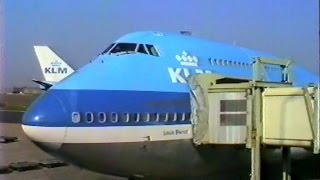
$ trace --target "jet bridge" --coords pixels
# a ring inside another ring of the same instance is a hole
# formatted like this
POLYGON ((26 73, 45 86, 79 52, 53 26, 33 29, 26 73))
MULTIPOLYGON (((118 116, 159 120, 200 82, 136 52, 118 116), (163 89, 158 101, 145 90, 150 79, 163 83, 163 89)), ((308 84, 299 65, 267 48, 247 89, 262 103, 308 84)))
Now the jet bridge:
POLYGON ((253 69, 253 77, 251 80, 247 79, 240 79, 225 77, 214 74, 205 74, 193 76, 189 81, 190 89, 192 113, 193 133, 193 141, 198 146, 206 144, 242 145, 251 150, 251 179, 257 180, 260 179, 260 173, 261 147, 265 147, 269 146, 282 148, 283 152, 283 179, 290 179, 290 157, 290 147, 300 147, 312 149, 315 154, 320 153, 320 95, 319 84, 311 84, 306 87, 294 87, 291 82, 290 65, 290 61, 277 61, 272 59, 256 58, 252 65, 253 69), (280 82, 272 82, 266 81, 263 73, 265 65, 271 65, 278 66, 282 69, 280 82))

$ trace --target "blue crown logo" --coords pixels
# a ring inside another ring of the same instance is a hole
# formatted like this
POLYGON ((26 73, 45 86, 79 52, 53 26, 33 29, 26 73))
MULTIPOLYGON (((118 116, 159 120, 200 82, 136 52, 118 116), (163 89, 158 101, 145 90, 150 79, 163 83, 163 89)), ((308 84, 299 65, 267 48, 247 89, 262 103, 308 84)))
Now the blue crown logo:
POLYGON ((54 61, 50 63, 52 64, 50 65, 55 66, 60 66, 61 64, 62 63, 57 60, 54 61))
POLYGON ((177 60, 182 64, 180 65, 191 66, 198 66, 198 58, 195 56, 193 56, 189 55, 185 50, 184 52, 183 50, 182 55, 177 55, 175 56, 177 60))

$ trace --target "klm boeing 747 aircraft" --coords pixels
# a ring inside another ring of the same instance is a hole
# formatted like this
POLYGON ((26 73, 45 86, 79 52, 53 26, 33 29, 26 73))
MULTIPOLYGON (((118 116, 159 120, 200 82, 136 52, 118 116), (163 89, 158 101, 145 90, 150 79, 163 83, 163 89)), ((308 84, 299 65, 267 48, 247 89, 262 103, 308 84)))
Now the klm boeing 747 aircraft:
MULTIPOLYGON (((44 150, 85 168, 107 174, 129 177, 133 176, 159 178, 177 178, 205 176, 240 169, 250 165, 250 153, 242 149, 232 148, 225 146, 204 146, 196 147, 192 141, 192 127, 190 117, 191 112, 189 90, 187 83, 188 77, 202 73, 215 73, 224 76, 251 80, 253 57, 260 57, 278 59, 272 55, 247 49, 204 40, 189 36, 179 34, 155 32, 135 32, 123 36, 113 43, 94 60, 53 86, 33 103, 24 115, 22 128, 31 140, 44 150)), ((293 67, 294 78, 293 82, 297 85, 304 85, 310 82, 320 82, 318 77, 298 66, 293 67)), ((271 66, 266 68, 265 75, 269 81, 279 81, 281 70, 271 66)), ((313 154, 303 149, 292 150, 293 157, 313 154)))

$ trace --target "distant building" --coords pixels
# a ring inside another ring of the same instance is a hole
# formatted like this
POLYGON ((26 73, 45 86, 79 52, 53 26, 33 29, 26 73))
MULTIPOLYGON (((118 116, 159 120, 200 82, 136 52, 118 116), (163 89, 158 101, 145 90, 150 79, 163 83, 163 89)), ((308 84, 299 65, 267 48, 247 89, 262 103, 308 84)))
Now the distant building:
POLYGON ((23 89, 22 93, 27 94, 38 94, 42 93, 42 90, 39 88, 31 87, 27 87, 23 89))
POLYGON ((13 87, 12 93, 17 94, 22 93, 22 92, 25 87, 13 87))
POLYGON ((40 88, 30 87, 13 87, 12 93, 15 94, 39 94, 41 93, 41 89, 40 88))

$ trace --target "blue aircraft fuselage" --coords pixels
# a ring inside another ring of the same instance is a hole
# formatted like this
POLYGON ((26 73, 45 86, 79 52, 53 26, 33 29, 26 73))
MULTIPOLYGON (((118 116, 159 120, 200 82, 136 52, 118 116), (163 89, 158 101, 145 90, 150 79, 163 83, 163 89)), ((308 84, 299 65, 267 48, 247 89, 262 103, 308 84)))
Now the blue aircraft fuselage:
MULTIPOLYGON (((254 57, 277 58, 269 54, 199 39, 193 37, 176 34, 167 34, 152 32, 136 32, 124 36, 119 39, 94 60, 77 71, 59 83, 53 86, 30 106, 23 119, 23 128, 27 135, 38 145, 45 150, 86 168, 104 173, 125 176, 139 175, 154 177, 173 177, 198 176, 212 174, 229 169, 242 167, 250 162, 250 154, 242 150, 222 146, 216 147, 207 146, 201 147, 195 147, 192 142, 192 133, 190 117, 191 112, 189 90, 187 83, 188 78, 194 74, 207 73, 216 73, 224 76, 251 79, 252 75, 252 63, 254 57)), ((318 82, 319 78, 299 67, 294 67, 294 84, 301 85, 311 82, 318 82)), ((281 70, 274 67, 267 67, 266 76, 271 81, 279 81, 281 70)))

